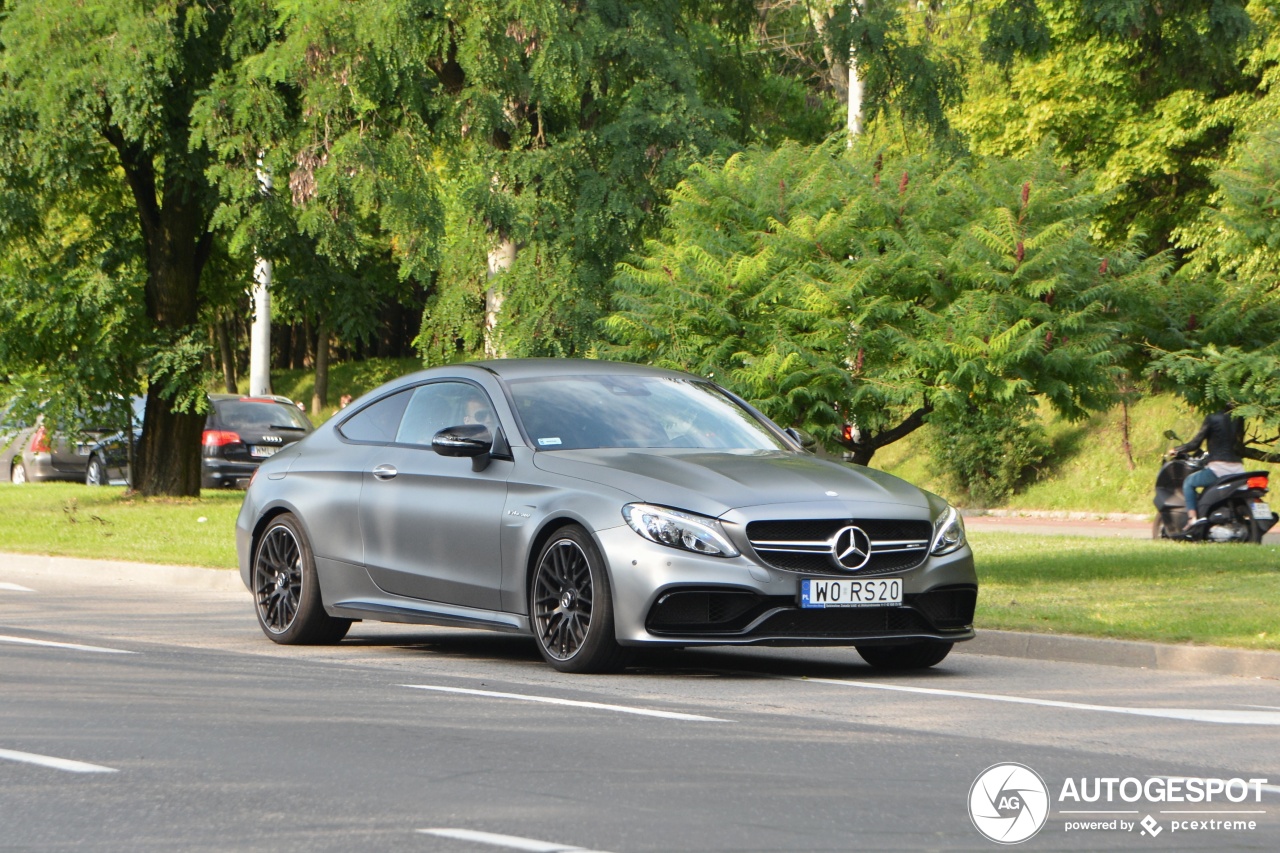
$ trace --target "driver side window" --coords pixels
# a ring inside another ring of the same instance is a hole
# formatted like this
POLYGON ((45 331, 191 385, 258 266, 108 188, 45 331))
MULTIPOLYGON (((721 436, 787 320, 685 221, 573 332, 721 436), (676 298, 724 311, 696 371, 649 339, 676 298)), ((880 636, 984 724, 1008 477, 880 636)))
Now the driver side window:
POLYGON ((396 443, 429 447, 435 434, 445 428, 466 424, 483 424, 493 432, 497 422, 493 408, 487 396, 480 388, 465 382, 437 382, 417 387, 407 406, 395 439, 396 443))

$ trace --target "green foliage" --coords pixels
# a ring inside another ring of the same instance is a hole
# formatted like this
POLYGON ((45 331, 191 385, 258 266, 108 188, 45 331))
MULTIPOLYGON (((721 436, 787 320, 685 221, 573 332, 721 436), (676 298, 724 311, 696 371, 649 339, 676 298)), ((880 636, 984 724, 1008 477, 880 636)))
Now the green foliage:
MULTIPOLYGON (((1025 156, 1048 141, 1068 166, 1095 170, 1098 189, 1111 194, 1098 223, 1111 239, 1139 238, 1149 251, 1168 248, 1174 231, 1192 221, 1208 197, 1212 170, 1249 109, 1250 97, 1270 60, 1252 61, 1260 29, 1249 16, 1247 0, 1007 0, 987 18, 982 54, 998 64, 973 67, 967 101, 956 110, 954 121, 977 153, 1025 156), (1035 15, 1043 16, 1044 32, 1035 21, 1035 15)), ((1263 29, 1275 27, 1270 10, 1257 9, 1263 29)))
POLYGON ((899 158, 835 143, 824 147, 785 146, 776 152, 746 151, 717 166, 697 167, 673 195, 666 232, 617 272, 616 310, 605 326, 616 345, 603 351, 609 357, 659 364, 717 377, 781 423, 804 427, 829 447, 844 444, 864 463, 876 450, 918 427, 931 412, 947 418, 993 403, 1016 409, 1037 396, 1071 418, 1110 404, 1125 360, 1127 318, 1166 270, 1164 257, 1141 262, 1130 245, 1105 251, 1090 238, 1090 221, 1104 200, 1088 192, 1088 179, 1061 171, 1047 159, 954 161, 938 155, 899 158), (861 435, 842 442, 844 424, 855 424, 861 435))
POLYGON ((1044 429, 1035 417, 1035 412, 1024 405, 990 405, 957 412, 945 418, 934 418, 928 433, 928 447, 935 466, 949 480, 953 490, 964 495, 963 504, 970 506, 988 507, 1003 504, 1046 457, 1050 449, 1044 429))

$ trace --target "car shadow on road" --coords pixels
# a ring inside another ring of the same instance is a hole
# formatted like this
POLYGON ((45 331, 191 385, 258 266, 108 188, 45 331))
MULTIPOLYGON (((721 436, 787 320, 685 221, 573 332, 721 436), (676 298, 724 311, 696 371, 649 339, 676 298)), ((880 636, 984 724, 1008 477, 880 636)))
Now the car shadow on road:
MULTIPOLYGON (((963 675, 946 661, 931 669, 904 673, 874 669, 862 661, 853 647, 827 647, 816 649, 788 647, 709 647, 701 648, 636 650, 620 676, 642 677, 758 679, 798 677, 873 680, 902 677, 906 673, 914 680, 945 680, 963 675)), ((341 646, 383 648, 395 653, 506 663, 522 666, 546 667, 530 636, 456 629, 389 629, 377 625, 378 634, 348 637, 341 646)))

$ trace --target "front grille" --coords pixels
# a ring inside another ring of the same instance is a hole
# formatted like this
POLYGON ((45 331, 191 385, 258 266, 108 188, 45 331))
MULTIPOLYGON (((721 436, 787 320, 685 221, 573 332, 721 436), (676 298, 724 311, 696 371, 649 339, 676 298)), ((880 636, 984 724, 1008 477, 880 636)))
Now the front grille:
POLYGON ((917 611, 906 607, 883 608, 835 608, 816 610, 789 609, 777 612, 766 619, 752 631, 752 635, 787 637, 830 637, 875 636, 887 634, 929 634, 935 631, 917 611))
POLYGON ((856 571, 859 576, 877 575, 907 570, 922 564, 927 556, 933 532, 932 524, 926 521, 873 519, 820 519, 790 521, 786 520, 750 522, 745 529, 754 549, 765 563, 776 568, 794 572, 825 573, 856 571), (865 532, 871 541, 871 556, 865 566, 851 571, 838 563, 832 553, 832 541, 841 529, 850 525, 856 526, 865 532))

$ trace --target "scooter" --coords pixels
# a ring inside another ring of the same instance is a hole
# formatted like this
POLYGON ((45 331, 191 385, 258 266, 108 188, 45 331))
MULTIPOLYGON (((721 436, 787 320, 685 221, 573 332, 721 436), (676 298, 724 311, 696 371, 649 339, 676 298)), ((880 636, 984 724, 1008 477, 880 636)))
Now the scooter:
MULTIPOLYGON (((1268 491, 1268 474, 1264 471, 1245 472, 1222 477, 1203 490, 1197 501, 1197 514, 1202 521, 1186 530, 1187 514, 1182 485, 1187 476, 1204 467, 1206 453, 1192 452, 1169 452, 1156 478, 1154 503, 1159 513, 1153 525, 1153 538, 1191 541, 1260 543, 1264 534, 1276 524, 1277 518, 1264 499, 1268 491)), ((1168 440, 1182 442, 1171 429, 1163 434, 1168 440)))

